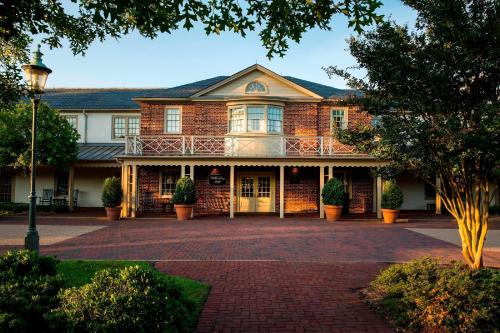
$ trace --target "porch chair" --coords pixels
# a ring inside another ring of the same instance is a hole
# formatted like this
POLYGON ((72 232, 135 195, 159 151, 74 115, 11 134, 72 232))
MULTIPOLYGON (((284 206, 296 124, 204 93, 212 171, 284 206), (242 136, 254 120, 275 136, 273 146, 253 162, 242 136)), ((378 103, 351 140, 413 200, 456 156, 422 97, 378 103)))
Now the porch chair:
POLYGON ((78 203, 79 189, 74 189, 73 196, 73 207, 78 207, 78 203))
POLYGON ((40 205, 44 206, 48 205, 48 206, 52 205, 53 195, 53 190, 51 189, 43 189, 42 196, 40 199, 40 205))
POLYGON ((151 208, 155 206, 154 198, 153 197, 153 193, 150 191, 145 191, 143 194, 143 199, 142 204, 140 208, 143 213, 147 208, 151 208))

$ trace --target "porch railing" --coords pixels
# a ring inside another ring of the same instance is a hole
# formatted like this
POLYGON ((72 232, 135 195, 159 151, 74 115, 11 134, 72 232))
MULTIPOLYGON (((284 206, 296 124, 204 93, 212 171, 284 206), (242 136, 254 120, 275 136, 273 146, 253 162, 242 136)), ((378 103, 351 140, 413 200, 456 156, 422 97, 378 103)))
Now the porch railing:
POLYGON ((135 156, 193 156, 248 157, 275 157, 298 156, 318 156, 351 155, 357 153, 353 147, 340 144, 333 137, 311 136, 176 136, 159 135, 155 136, 126 136, 125 154, 135 156))

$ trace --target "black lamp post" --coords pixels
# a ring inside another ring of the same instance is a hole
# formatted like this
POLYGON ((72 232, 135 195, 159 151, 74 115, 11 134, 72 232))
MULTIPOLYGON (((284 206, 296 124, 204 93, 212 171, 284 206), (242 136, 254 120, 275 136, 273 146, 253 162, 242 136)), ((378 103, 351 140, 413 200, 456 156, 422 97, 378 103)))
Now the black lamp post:
POLYGON ((29 88, 30 94, 32 97, 33 112, 32 117, 32 133, 31 156, 31 177, 30 175, 31 186, 29 198, 29 227, 25 239, 25 249, 32 250, 39 254, 39 236, 36 227, 36 167, 37 151, 36 140, 37 118, 37 113, 38 105, 44 90, 47 78, 52 71, 43 64, 42 59, 42 54, 40 51, 40 45, 38 45, 38 49, 34 54, 33 58, 30 64, 22 66, 29 88))

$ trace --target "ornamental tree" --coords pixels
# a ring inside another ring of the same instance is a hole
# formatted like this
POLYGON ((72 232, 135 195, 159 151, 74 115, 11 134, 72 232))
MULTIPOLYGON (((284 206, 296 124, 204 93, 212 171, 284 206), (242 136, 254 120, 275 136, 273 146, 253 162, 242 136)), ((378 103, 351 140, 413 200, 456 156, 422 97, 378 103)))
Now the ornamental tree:
POLYGON ((482 253, 488 226, 488 209, 492 191, 490 184, 498 181, 498 169, 500 158, 500 47, 500 2, 495 0, 461 0, 445 1, 423 0, 403 0, 405 4, 418 12, 417 25, 412 28, 389 22, 382 23, 373 30, 349 41, 349 48, 360 68, 366 71, 366 78, 356 78, 350 71, 333 67, 325 68, 330 75, 339 75, 347 79, 351 87, 361 90, 364 95, 347 102, 361 104, 363 109, 373 115, 376 121, 374 126, 358 125, 351 129, 338 131, 339 139, 390 163, 383 171, 393 176, 398 170, 407 169, 436 188, 437 193, 442 197, 444 206, 457 221, 465 261, 475 270, 482 266, 482 253), (436 174, 441 181, 442 187, 435 187, 436 174))
POLYGON ((83 54, 94 40, 104 41, 107 37, 118 38, 135 30, 145 37, 154 38, 160 33, 171 33, 179 29, 191 29, 196 22, 205 29, 206 34, 219 34, 225 31, 233 32, 244 37, 248 31, 260 29, 260 37, 269 57, 276 55, 283 56, 288 47, 290 41, 299 42, 304 32, 315 27, 327 30, 331 28, 332 17, 336 14, 348 16, 349 26, 360 32, 363 27, 381 19, 375 12, 381 5, 381 0, 318 0, 314 1, 300 0, 275 0, 271 1, 255 0, 240 1, 236 0, 170 0, 148 1, 124 0, 119 1, 99 0, 73 0, 64 6, 59 1, 41 0, 0 0, 0 92, 0 103, 16 102, 21 91, 19 65, 27 61, 31 37, 41 37, 43 43, 52 48, 61 47, 61 40, 66 39, 74 55, 83 54))
MULTIPOLYGON (((65 169, 77 158, 79 135, 69 122, 61 116, 57 110, 51 108, 46 104, 40 102, 38 110, 38 119, 37 142, 38 160, 39 164, 65 169)), ((2 108, 0 114, 0 167, 10 167, 28 172, 30 167, 31 132, 32 112, 32 106, 29 104, 21 103, 14 107, 10 107, 2 108)))

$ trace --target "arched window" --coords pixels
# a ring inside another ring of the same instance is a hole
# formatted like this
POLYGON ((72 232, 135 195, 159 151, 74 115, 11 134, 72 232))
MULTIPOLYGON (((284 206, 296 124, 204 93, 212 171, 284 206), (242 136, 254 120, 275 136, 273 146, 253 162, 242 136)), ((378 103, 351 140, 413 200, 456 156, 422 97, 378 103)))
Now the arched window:
POLYGON ((263 84, 260 82, 256 81, 252 81, 246 86, 245 93, 252 94, 257 94, 266 93, 267 91, 267 87, 263 84))

